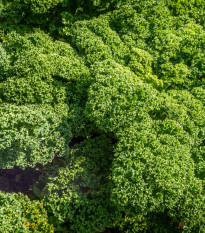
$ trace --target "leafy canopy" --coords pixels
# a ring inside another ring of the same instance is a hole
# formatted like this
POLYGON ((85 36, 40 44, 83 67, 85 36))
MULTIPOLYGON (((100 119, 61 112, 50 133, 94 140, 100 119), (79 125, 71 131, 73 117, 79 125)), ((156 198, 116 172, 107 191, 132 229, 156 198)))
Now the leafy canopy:
MULTIPOLYGON (((61 232, 104 232, 108 227, 123 232, 205 232, 205 188, 204 184, 205 174, 205 85, 204 70, 205 64, 204 0, 157 0, 130 0, 122 1, 88 0, 78 1, 58 0, 52 1, 36 0, 5 1, 1 12, 0 37, 0 169, 12 168, 16 165, 22 168, 35 167, 36 163, 44 164, 44 173, 35 184, 37 198, 41 199, 55 230, 61 232), (52 161, 53 166, 48 165, 52 161)), ((7 232, 12 232, 10 225, 17 225, 23 231, 52 232, 53 228, 49 228, 45 216, 45 228, 31 228, 35 225, 25 224, 25 218, 31 217, 22 210, 22 201, 13 195, 1 194, 6 203, 16 203, 17 209, 15 213, 11 212, 10 204, 5 206, 2 200, 2 226, 4 226, 8 215, 11 219, 7 232)), ((41 213, 35 201, 28 200, 35 212, 41 213)), ((37 219, 33 223, 42 223, 37 219)))

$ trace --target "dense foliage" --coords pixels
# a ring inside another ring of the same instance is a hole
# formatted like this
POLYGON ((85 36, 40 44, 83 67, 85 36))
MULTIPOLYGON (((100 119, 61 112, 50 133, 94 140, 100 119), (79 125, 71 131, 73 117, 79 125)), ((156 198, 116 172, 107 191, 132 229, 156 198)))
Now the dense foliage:
POLYGON ((0 191, 0 200, 1 206, 0 213, 1 213, 0 217, 1 231, 6 233, 15 232, 21 233, 24 232, 42 233, 40 232, 51 233, 55 231, 51 223, 48 222, 48 216, 46 211, 42 204, 38 201, 31 201, 28 197, 21 194, 7 194, 0 191))
POLYGON ((34 167, 38 162, 44 166, 42 174, 33 186, 35 197, 28 197, 21 194, 10 194, 0 193, 0 232, 7 232, 27 232, 58 232, 91 233, 109 231, 132 233, 130 232, 205 232, 205 20, 205 0, 113 0, 109 1, 101 0, 12 0, 4 0, 0 18, 0 169, 8 169, 16 165, 24 169, 29 166, 34 167))

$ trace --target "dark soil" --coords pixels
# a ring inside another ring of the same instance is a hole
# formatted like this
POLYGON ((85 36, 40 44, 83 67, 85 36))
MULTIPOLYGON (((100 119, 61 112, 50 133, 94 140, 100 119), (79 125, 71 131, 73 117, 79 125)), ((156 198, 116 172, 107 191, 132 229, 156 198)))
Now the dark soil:
POLYGON ((12 193, 13 192, 18 193, 20 192, 26 195, 33 195, 32 186, 38 179, 39 177, 42 173, 42 170, 43 166, 39 164, 34 168, 31 168, 29 167, 24 170, 16 166, 14 168, 10 169, 0 169, 0 190, 6 192, 12 193))
POLYGON ((72 148, 73 148, 75 144, 78 144, 86 139, 85 137, 79 136, 80 137, 73 138, 69 144, 69 147, 72 148))
MULTIPOLYGON (((0 190, 9 193, 14 193, 12 192, 18 193, 22 193, 25 195, 27 195, 32 198, 38 198, 37 194, 33 192, 32 188, 34 184, 37 184, 37 186, 44 186, 44 185, 39 178, 42 174, 43 177, 45 175, 44 166, 40 164, 37 164, 35 168, 31 168, 29 167, 24 170, 23 170, 15 165, 14 168, 10 169, 0 169, 0 190)), ((58 165, 59 163, 59 159, 55 154, 55 156, 52 162, 47 164, 48 167, 53 166, 57 163, 58 165)), ((108 229, 103 233, 116 233, 120 232, 115 229, 108 229)), ((75 143, 80 141, 83 139, 79 138, 75 141, 75 143)))

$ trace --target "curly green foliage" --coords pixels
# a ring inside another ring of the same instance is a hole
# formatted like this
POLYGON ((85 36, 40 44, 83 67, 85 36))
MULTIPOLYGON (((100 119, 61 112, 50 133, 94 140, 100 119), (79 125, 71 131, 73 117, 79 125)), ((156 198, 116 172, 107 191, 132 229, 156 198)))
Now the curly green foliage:
POLYGON ((204 148, 205 110, 202 103, 189 93, 185 91, 172 91, 170 94, 172 98, 166 96, 156 110, 149 112, 150 116, 145 114, 143 120, 137 122, 130 127, 122 129, 123 130, 115 135, 119 140, 115 153, 116 158, 113 162, 113 180, 116 188, 113 192, 113 201, 119 201, 117 205, 121 205, 124 211, 134 212, 135 214, 158 213, 168 210, 168 215, 176 223, 183 222, 184 228, 187 232, 197 232, 203 229, 204 217, 204 187, 203 183, 204 175, 203 171, 204 163, 204 158, 203 154, 204 148))
POLYGON ((169 93, 179 104, 177 108, 170 111, 169 115, 180 123, 183 127, 185 131, 189 133, 192 139, 192 157, 195 163, 195 172, 198 177, 203 180, 205 176, 204 175, 205 159, 204 155, 205 145, 205 108, 203 96, 204 94, 204 88, 202 87, 192 88, 192 94, 187 91, 170 91, 169 93), (181 108, 181 110, 178 109, 181 108))
MULTIPOLYGON (((59 6, 60 10, 63 7, 64 10, 67 6, 67 11, 69 11, 75 14, 79 11, 88 14, 92 15, 96 15, 96 13, 105 12, 109 10, 114 9, 117 5, 121 5, 122 0, 121 1, 113 0, 109 1, 109 2, 105 0, 74 0, 76 1, 68 0, 13 0, 14 4, 19 5, 23 7, 23 6, 28 10, 26 11, 30 11, 34 14, 40 14, 47 13, 53 9, 57 8, 59 6)), ((3 0, 4 4, 5 3, 11 2, 11 0, 3 0)))
POLYGON ((51 9, 54 7, 56 7, 58 4, 63 2, 65 0, 13 0, 15 1, 7 0, 3 0, 4 5, 6 5, 8 10, 8 8, 12 9, 12 6, 7 3, 10 3, 11 5, 11 1, 13 5, 13 9, 14 7, 18 10, 22 10, 26 12, 26 13, 29 12, 33 14, 41 14, 46 13, 51 9))
POLYGON ((196 86, 200 85, 204 82, 203 78, 204 54, 204 48, 205 44, 204 35, 204 31, 202 27, 196 24, 190 23, 182 26, 177 30, 161 30, 154 38, 150 47, 150 51, 154 56, 154 71, 164 82, 166 87, 178 88, 183 87, 196 86))
MULTIPOLYGON (((157 88, 169 89, 188 88, 191 86, 198 86, 204 83, 203 75, 204 57, 204 31, 202 26, 198 25, 192 20, 186 17, 177 18, 171 14, 164 4, 162 7, 158 2, 152 4, 148 6, 142 5, 140 3, 122 6, 119 10, 114 11, 113 14, 109 14, 87 20, 67 24, 65 19, 65 27, 61 29, 64 36, 68 36, 72 38, 72 43, 77 47, 79 52, 85 57, 88 65, 110 58, 123 65, 127 65, 135 72, 139 75, 143 74, 145 81, 149 83, 153 83, 157 88), (141 6, 141 10, 137 9, 138 4, 141 6)), ((70 22, 70 17, 67 21, 70 22)))
POLYGON ((0 207, 1 205, 0 211, 1 215, 0 217, 1 231, 7 233, 18 232, 16 233, 29 232, 38 233, 42 232, 49 233, 55 232, 53 227, 49 222, 48 224, 48 219, 47 212, 39 201, 32 201, 26 196, 20 193, 18 194, 7 194, 0 191, 0 207))
POLYGON ((117 206, 121 206, 122 210, 133 215, 145 215, 150 212, 155 213, 159 213, 168 210, 168 215, 176 222, 183 222, 185 225, 184 229, 188 229, 190 233, 194 229, 202 229, 205 218, 204 213, 204 192, 202 180, 195 178, 195 167, 191 155, 191 138, 183 129, 180 124, 172 120, 156 121, 152 121, 145 118, 143 122, 138 122, 131 127, 123 130, 118 136, 120 138, 115 151, 115 155, 116 159, 113 160, 112 174, 115 187, 113 191, 113 201, 117 206))
POLYGON ((31 0, 17 0, 17 2, 21 2, 21 4, 26 5, 28 5, 30 9, 33 13, 37 14, 41 13, 39 14, 45 13, 50 9, 57 6, 58 4, 63 2, 65 0, 33 0, 35 1, 31 0))
MULTIPOLYGON (((203 124, 199 124, 201 125, 200 130, 198 134, 198 138, 197 143, 193 150, 193 157, 196 164, 196 172, 199 177, 204 180, 205 178, 205 136, 205 128, 202 121, 200 122, 203 124)), ((205 88, 203 87, 196 87, 198 88, 193 88, 191 92, 194 97, 198 100, 199 100, 202 105, 205 106, 205 101, 204 103, 205 95, 205 88)), ((200 118, 204 119, 203 118, 205 114, 204 112, 199 113, 195 110, 194 118, 195 117, 199 119, 200 118)), ((199 102, 195 101, 193 102, 196 102, 191 105, 193 109, 200 109, 199 106, 199 102)), ((201 108, 204 109, 204 108, 205 107, 201 108)))
POLYGON ((117 229, 120 231, 118 232, 127 233, 132 233, 141 232, 146 229, 147 229, 147 224, 145 219, 143 218, 145 217, 137 216, 132 216, 128 214, 126 214, 121 222, 118 224, 117 229))
POLYGON ((68 44, 59 41, 55 42, 47 35, 41 32, 36 32, 38 33, 30 34, 26 37, 21 36, 16 33, 10 33, 8 36, 7 42, 4 47, 9 52, 13 54, 12 58, 13 62, 10 68, 14 76, 18 77, 37 76, 46 78, 51 76, 55 76, 67 81, 75 80, 84 76, 88 75, 89 71, 84 65, 83 62, 76 53, 74 49, 68 44))
POLYGON ((205 168, 205 108, 204 75, 205 57, 204 11, 203 0, 155 0, 108 1, 100 0, 73 1, 67 0, 50 1, 40 0, 16 0, 6 5, 2 13, 0 30, 4 30, 1 37, 0 58, 1 100, 6 102, 23 106, 2 105, 0 117, 0 151, 2 155, 1 163, 3 168, 11 167, 16 164, 22 167, 33 166, 37 162, 45 163, 51 160, 55 152, 67 158, 64 167, 50 169, 43 192, 45 205, 57 230, 64 232, 68 230, 75 232, 91 232, 102 231, 109 227, 120 225, 122 231, 139 231, 144 227, 150 232, 173 232, 177 226, 178 231, 191 232, 204 232, 205 212, 204 188, 205 168), (88 138, 74 147, 68 156, 67 145, 72 137, 88 138), (50 31, 60 41, 55 41, 37 28, 28 34, 28 29, 40 25, 46 32, 50 31), (92 138, 97 132, 111 137, 112 141, 104 137, 92 138), (19 24, 21 29, 16 33, 7 33, 19 24), (48 104, 49 106, 24 106, 26 104, 48 104), (140 223, 143 217, 146 224, 140 223), (124 217, 120 217, 123 210, 124 217))
POLYGON ((144 114, 154 109, 158 104, 160 100, 158 97, 159 94, 151 85, 144 83, 135 74, 125 67, 118 64, 111 60, 104 61, 106 62, 96 63, 93 67, 93 72, 94 80, 89 89, 88 96, 88 101, 86 105, 86 112, 90 119, 94 121, 97 127, 102 130, 106 132, 112 132, 117 130, 120 128, 130 125, 137 119, 144 117, 143 113, 144 114))
POLYGON ((170 113, 169 114, 169 118, 173 118, 183 125, 184 129, 190 134, 193 140, 194 145, 198 146, 201 145, 204 139, 205 119, 205 110, 204 101, 196 98, 196 97, 189 92, 184 90, 178 91, 180 90, 173 90, 168 92, 168 94, 173 100, 172 99, 173 104, 176 100, 178 105, 178 106, 176 110, 172 109, 170 113), (180 112, 180 108, 181 106, 181 110, 180 112))
POLYGON ((21 205, 22 214, 22 218, 25 219, 26 223, 25 221, 26 228, 28 232, 39 233, 43 232, 48 233, 52 233, 54 232, 54 228, 52 224, 49 222, 48 221, 48 217, 46 209, 43 206, 38 200, 32 200, 32 201, 26 196, 22 194, 15 194, 14 196, 18 201, 21 205))
POLYGON ((89 88, 88 97, 88 101, 86 105, 86 113, 99 129, 105 132, 114 132, 114 136, 118 141, 115 150, 115 157, 112 163, 112 175, 114 183, 114 188, 112 192, 112 200, 126 213, 132 213, 133 216, 138 215, 144 216, 148 213, 162 213, 167 209, 170 215, 177 223, 177 217, 185 223, 185 227, 190 231, 193 229, 199 229, 200 224, 204 221, 203 211, 204 201, 203 197, 204 193, 202 179, 201 175, 204 162, 203 154, 204 142, 205 110, 201 96, 203 93, 203 89, 199 88, 198 99, 188 91, 176 90, 169 91, 167 93, 160 93, 150 85, 145 83, 138 77, 128 69, 112 61, 108 60, 103 62, 96 63, 92 68, 93 82, 89 88), (198 186, 198 199, 200 204, 196 204, 191 205, 195 191, 192 185, 197 182, 198 186), (198 215, 193 214, 188 217, 179 215, 176 209, 184 208, 185 205, 187 213, 198 213, 198 215), (191 217, 200 219, 192 224, 189 219, 193 218, 191 217), (202 150, 199 152, 195 148, 202 150), (192 153, 195 149, 195 155, 192 153), (170 213, 175 210, 174 214, 170 213), (185 204, 188 202, 190 206, 185 204))
POLYGON ((7 30, 5 31, 16 30, 21 31, 26 29, 30 31, 31 27, 40 26, 46 30, 52 33, 55 37, 59 32, 59 28, 63 25, 63 21, 60 16, 65 12, 74 16, 76 20, 88 18, 98 15, 102 12, 106 12, 115 8, 121 1, 113 0, 108 2, 107 0, 74 0, 76 1, 68 0, 13 0, 15 1, 7 0, 3 0, 4 7, 1 13, 3 22, 0 28, 7 30))
POLYGON ((71 104, 69 107, 68 117, 67 118, 68 124, 70 124, 72 133, 74 138, 81 137, 88 137, 93 134, 96 130, 96 126, 90 121, 89 117, 85 114, 84 110, 84 106, 80 106, 76 104, 71 104))
MULTIPOLYGON (((51 38, 42 32, 37 32, 33 34, 29 34, 26 38, 16 33, 10 33, 7 37, 7 41, 4 45, 5 49, 11 56, 11 63, 9 67, 7 67, 7 75, 3 76, 5 80, 3 84, 1 94, 4 101, 12 103, 21 104, 45 103, 52 104, 65 103, 67 100, 67 90, 68 82, 76 82, 78 79, 85 83, 89 72, 88 68, 84 66, 82 61, 69 44, 61 42, 53 42, 51 38)), ((6 65, 4 65, 4 66, 6 70, 6 65)))
POLYGON ((198 86, 204 84, 205 80, 204 79, 205 56, 204 57, 205 39, 205 33, 203 27, 199 25, 191 23, 190 23, 183 26, 178 29, 177 34, 178 35, 182 38, 180 46, 181 46, 181 54, 186 65, 189 66, 191 74, 190 75, 190 79, 194 79, 195 85, 196 86, 198 86), (195 81, 196 79, 198 82, 195 81))
POLYGON ((9 66, 9 61, 8 56, 5 50, 2 46, 2 44, 0 44, 0 81, 3 80, 4 77, 9 66))
POLYGON ((149 38, 150 34, 150 28, 149 30, 150 25, 149 21, 147 21, 143 15, 138 13, 138 11, 141 7, 136 7, 138 10, 136 10, 130 5, 126 4, 123 6, 118 10, 113 12, 112 17, 111 23, 112 27, 116 30, 121 39, 125 44, 131 48, 132 47, 140 48, 144 48, 146 44, 146 40, 149 38))
MULTIPOLYGON (((173 16, 163 1, 155 1, 154 3, 150 1, 143 1, 143 3, 136 2, 130 5, 126 4, 119 9, 113 12, 110 23, 125 44, 131 48, 139 48, 144 50, 152 56, 152 68, 153 74, 157 75, 159 80, 160 79, 164 82, 163 89, 172 88, 176 89, 181 88, 188 88, 191 86, 198 86, 204 84, 203 72, 204 68, 204 48, 205 46, 204 37, 205 39, 203 27, 199 25, 192 19, 185 15, 181 15, 180 17, 173 16), (136 17, 136 21, 132 19, 136 17)), ((129 67, 133 70, 133 66, 129 67)), ((135 59, 139 62, 138 58, 135 59)))
POLYGON ((88 76, 88 79, 78 80, 75 84, 74 82, 68 83, 66 91, 67 91, 67 99, 69 106, 69 110, 67 120, 71 127, 71 130, 74 138, 79 137, 88 137, 93 134, 96 128, 96 126, 90 122, 90 120, 87 116, 84 111, 87 100, 87 96, 88 88, 91 82, 92 82, 92 78, 88 76))
POLYGON ((122 41, 117 33, 111 28, 109 24, 110 16, 108 15, 104 16, 104 15, 97 18, 94 18, 90 20, 78 21, 69 27, 64 27, 62 35, 67 36, 71 36, 72 42, 77 47, 79 52, 85 56, 87 64, 90 65, 95 62, 98 62, 109 58, 113 59, 121 64, 126 64, 126 61, 129 54, 129 49, 122 41))
POLYGON ((197 23, 202 25, 205 26, 204 15, 205 6, 204 5, 204 1, 202 0, 192 0, 188 1, 184 0, 165 0, 165 2, 168 7, 172 13, 173 14, 178 16, 181 15, 187 15, 195 20, 197 23))
POLYGON ((88 139, 75 146, 75 148, 71 150, 69 159, 66 163, 66 168, 59 168, 55 167, 48 175, 45 189, 43 191, 43 200, 46 207, 53 216, 51 221, 55 223, 57 229, 63 231, 66 227, 74 232, 85 232, 89 233, 98 231, 103 232, 106 227, 114 226, 120 219, 121 215, 117 208, 109 201, 110 189, 112 186, 110 169, 113 153, 112 154, 113 147, 110 139, 103 136, 92 139, 88 139))
POLYGON ((128 62, 127 66, 137 75, 145 82, 151 84, 153 87, 158 88, 163 88, 164 82, 163 84, 163 80, 159 79, 156 75, 153 75, 152 65, 153 63, 153 57, 146 51, 142 49, 136 48, 133 47, 131 50, 127 60, 128 60, 128 62))
POLYGON ((53 159, 55 151, 60 153, 61 156, 66 156, 68 152, 68 146, 65 144, 72 138, 69 125, 63 120, 62 115, 59 115, 53 111, 51 107, 45 106, 39 107, 34 105, 30 106, 18 106, 5 104, 1 105, 0 112, 0 160, 1 168, 11 168, 15 165, 19 166, 22 168, 29 166, 34 167, 36 163, 40 163, 45 164, 53 159))
POLYGON ((144 50, 137 48, 132 48, 131 53, 129 57, 129 61, 128 66, 136 75, 142 76, 147 74, 152 73, 152 65, 153 59, 151 55, 147 52, 144 50))
POLYGON ((113 177, 116 187, 113 193, 113 200, 116 200, 123 208, 127 208, 139 214, 146 213, 152 211, 162 211, 166 208, 172 208, 177 202, 187 187, 194 174, 194 165, 189 150, 190 144, 190 140, 189 136, 185 134, 181 126, 175 122, 170 120, 166 120, 163 122, 157 122, 154 124, 153 120, 145 119, 141 122, 138 122, 129 128, 123 130, 120 134, 121 136, 119 140, 118 145, 115 151, 116 158, 113 162, 113 177), (153 129, 156 127, 158 132, 153 129))
POLYGON ((128 47, 123 43, 116 31, 115 31, 111 28, 109 23, 110 19, 109 15, 108 15, 105 17, 104 15, 97 18, 95 18, 89 21, 87 21, 87 27, 99 37, 101 37, 103 41, 104 44, 109 46, 111 50, 112 54, 112 58, 117 62, 121 64, 125 64, 126 62, 127 57, 129 53, 130 52, 128 47))
POLYGON ((11 194, 6 194, 2 192, 0 192, 0 219, 1 231, 7 233, 17 232, 18 233, 24 232, 28 232, 26 226, 26 220, 21 216, 23 215, 20 202, 11 194))
POLYGON ((85 56, 86 56, 86 60, 89 65, 96 61, 101 61, 108 58, 112 58, 112 52, 109 46, 104 43, 101 37, 99 37, 93 32, 89 29, 84 21, 79 21, 74 24, 70 30, 71 30, 72 36, 72 41, 78 49, 79 52, 85 56))
POLYGON ((195 178, 193 178, 189 185, 184 193, 184 197, 180 199, 176 206, 176 207, 173 208, 169 210, 169 216, 171 216, 174 221, 179 223, 179 222, 183 223, 183 232, 204 232, 205 230, 205 207, 204 202, 205 204, 204 184, 199 179, 195 178))
POLYGON ((205 98, 205 86, 200 86, 202 87, 196 87, 191 90, 191 94, 194 96, 195 96, 196 99, 200 100, 203 105, 205 105, 205 102, 203 101, 205 98))
POLYGON ((66 102, 67 97, 66 96, 66 84, 62 83, 62 81, 55 80, 51 78, 46 80, 46 81, 39 77, 32 77, 22 78, 16 79, 16 77, 12 78, 9 78, 6 82, 2 83, 1 90, 1 95, 4 102, 14 103, 18 105, 27 104, 55 104, 62 103, 66 102))
POLYGON ((66 103, 70 106, 69 114, 67 119, 72 128, 73 135, 76 137, 81 136, 88 136, 92 131, 94 127, 89 121, 83 113, 86 100, 87 88, 89 84, 89 69, 84 64, 82 60, 71 46, 67 43, 59 41, 54 41, 47 35, 39 30, 36 33, 29 34, 25 36, 21 36, 16 33, 10 33, 7 37, 7 43, 3 43, 5 48, 11 56, 12 63, 8 72, 6 80, 1 84, 1 97, 5 103, 6 102, 20 105, 31 104, 49 104, 55 107, 56 106, 66 103), (11 73, 13 77, 9 77, 11 73))

